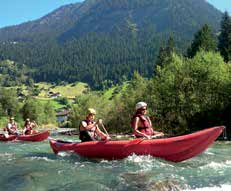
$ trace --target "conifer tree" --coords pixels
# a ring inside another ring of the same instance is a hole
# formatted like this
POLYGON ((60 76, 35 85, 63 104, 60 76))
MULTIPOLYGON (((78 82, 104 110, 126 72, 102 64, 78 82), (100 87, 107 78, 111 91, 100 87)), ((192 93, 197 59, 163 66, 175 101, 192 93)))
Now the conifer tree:
POLYGON ((231 60, 231 19, 228 14, 229 13, 225 12, 222 19, 221 24, 221 29, 219 37, 219 41, 218 48, 220 52, 220 53, 223 57, 225 62, 227 62, 231 60))
POLYGON ((165 47, 161 46, 159 50, 159 54, 158 54, 155 66, 154 73, 156 73, 156 67, 158 66, 162 67, 164 64, 169 62, 171 58, 172 53, 175 52, 175 44, 174 40, 172 36, 170 36, 167 42, 165 47))
POLYGON ((167 42, 166 50, 169 57, 174 51, 175 53, 175 42, 173 36, 170 36, 167 42))
POLYGON ((206 24, 196 33, 195 32, 194 38, 191 45, 188 49, 187 52, 188 57, 193 58, 200 49, 202 49, 206 51, 215 51, 216 47, 216 42, 214 36, 210 27, 206 24))

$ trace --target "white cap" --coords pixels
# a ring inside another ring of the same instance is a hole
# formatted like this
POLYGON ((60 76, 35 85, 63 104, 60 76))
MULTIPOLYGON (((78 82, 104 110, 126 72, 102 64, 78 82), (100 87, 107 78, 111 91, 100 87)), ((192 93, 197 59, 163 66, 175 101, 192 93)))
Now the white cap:
POLYGON ((138 102, 136 105, 136 110, 141 109, 143 107, 147 107, 147 103, 143 102, 138 102))

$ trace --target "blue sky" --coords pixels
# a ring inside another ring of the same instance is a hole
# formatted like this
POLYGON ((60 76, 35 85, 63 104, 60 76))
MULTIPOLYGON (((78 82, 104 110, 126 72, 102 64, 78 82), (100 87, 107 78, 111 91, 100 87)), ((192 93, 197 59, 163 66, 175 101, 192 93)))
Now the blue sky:
POLYGON ((0 28, 6 26, 20 24, 20 23, 29 21, 37 19, 49 13, 63 5, 79 2, 83 1, 81 0, 0 0, 0 28))
MULTIPOLYGON (((84 1, 82 0, 0 0, 0 28, 6 26, 14 25, 33 20, 37 19, 49 13, 59 7, 67 4, 79 2, 84 1)), ((206 0, 209 2, 222 11, 223 11, 227 10, 231 16, 231 0, 206 0)))
POLYGON ((222 12, 226 11, 230 14, 228 15, 231 15, 231 0, 206 0, 215 7, 222 11, 222 12))

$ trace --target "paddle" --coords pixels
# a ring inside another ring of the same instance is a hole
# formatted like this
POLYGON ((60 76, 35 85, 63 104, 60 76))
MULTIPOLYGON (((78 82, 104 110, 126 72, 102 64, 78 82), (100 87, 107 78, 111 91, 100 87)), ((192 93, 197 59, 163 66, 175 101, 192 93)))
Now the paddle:
POLYGON ((103 129, 107 135, 109 137, 110 137, 106 129, 107 128, 105 128, 103 123, 101 123, 103 129))
POLYGON ((151 139, 163 138, 165 135, 160 134, 156 134, 156 135, 151 136, 151 139))

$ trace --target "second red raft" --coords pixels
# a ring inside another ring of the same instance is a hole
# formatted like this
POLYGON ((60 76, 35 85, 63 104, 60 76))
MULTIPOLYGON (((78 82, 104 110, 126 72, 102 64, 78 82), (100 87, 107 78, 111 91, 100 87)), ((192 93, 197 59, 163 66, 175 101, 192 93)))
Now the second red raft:
POLYGON ((48 130, 46 131, 39 132, 31 135, 9 135, 7 138, 4 134, 0 134, 0 141, 12 141, 17 140, 24 141, 35 142, 39 142, 44 140, 48 138, 50 134, 50 133, 48 130))

